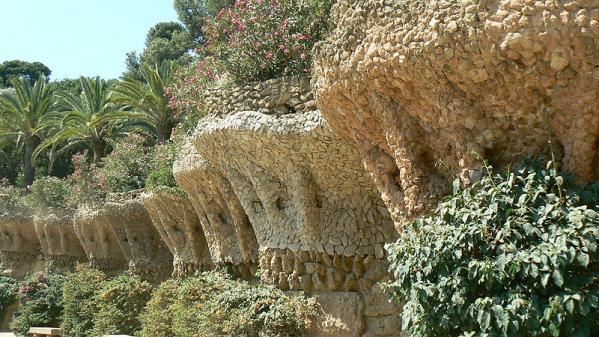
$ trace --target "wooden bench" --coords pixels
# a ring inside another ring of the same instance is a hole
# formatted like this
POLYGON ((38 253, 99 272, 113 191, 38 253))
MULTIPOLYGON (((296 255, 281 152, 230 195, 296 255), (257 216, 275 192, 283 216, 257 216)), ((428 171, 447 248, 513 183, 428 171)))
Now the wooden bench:
POLYGON ((61 336, 61 329, 59 328, 45 327, 31 327, 28 333, 29 334, 33 337, 56 336, 61 336))

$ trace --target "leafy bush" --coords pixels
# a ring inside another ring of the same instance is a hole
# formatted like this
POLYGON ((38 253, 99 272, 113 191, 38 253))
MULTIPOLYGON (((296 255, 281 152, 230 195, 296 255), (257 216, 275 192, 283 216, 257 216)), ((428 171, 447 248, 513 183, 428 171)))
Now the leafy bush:
POLYGON ((24 201, 22 197, 22 190, 12 185, 5 179, 0 179, 0 212, 4 210, 8 210, 16 207, 20 207, 24 206, 24 201))
POLYGON ((144 309, 140 317, 142 324, 142 329, 139 335, 149 337, 175 337, 172 327, 174 318, 176 314, 174 306, 177 301, 178 292, 182 282, 180 279, 169 279, 163 283, 153 291, 151 298, 144 309))
POLYGON ((17 312, 17 318, 11 323, 10 328, 15 334, 24 335, 28 332, 30 327, 35 326, 59 326, 63 308, 62 301, 62 289, 64 280, 64 276, 54 273, 50 269, 49 271, 36 273, 20 284, 18 295, 19 308, 17 312))
POLYGON ((109 334, 121 334, 134 335, 141 330, 141 324, 139 317, 142 310, 150 298, 152 289, 152 286, 137 276, 124 274, 104 282, 101 289, 97 295, 98 306, 98 310, 94 318, 94 326, 89 336, 98 337, 109 334))
POLYGON ((328 22, 331 0, 238 0, 233 6, 219 11, 216 16, 206 21, 204 28, 208 42, 206 54, 215 55, 221 68, 232 76, 235 81, 242 82, 271 79, 285 75, 309 73, 311 66, 311 50, 315 42, 319 40, 328 28, 328 22))
POLYGON ((173 164, 177 155, 179 147, 178 142, 168 142, 156 146, 154 152, 155 154, 150 165, 152 167, 152 171, 148 175, 145 184, 147 190, 155 192, 164 191, 185 197, 186 195, 184 191, 178 187, 173 174, 173 164))
POLYGON ((70 181, 66 179, 62 179, 55 177, 41 177, 36 179, 31 186, 29 195, 27 197, 27 201, 30 206, 40 208, 52 207, 59 208, 63 208, 67 207, 67 199, 70 195, 72 191, 72 186, 70 181))
POLYGON ((67 204, 74 207, 81 203, 97 204, 105 199, 107 192, 105 179, 99 174, 98 167, 87 159, 87 152, 83 152, 75 155, 72 158, 74 169, 71 179, 73 186, 71 196, 67 200, 67 204))
POLYGON ((107 275, 95 269, 87 268, 78 268, 76 272, 68 274, 65 279, 63 294, 64 313, 63 320, 61 327, 64 335, 70 337, 89 337, 94 325, 94 318, 99 310, 97 296, 107 275))
POLYGON ((5 311, 7 307, 11 304, 15 302, 17 293, 19 288, 18 283, 15 279, 6 276, 0 275, 0 317, 4 317, 5 311))
POLYGON ((116 147, 113 152, 103 159, 103 165, 99 170, 99 180, 105 182, 105 187, 106 191, 115 193, 126 192, 142 188, 144 187, 146 179, 151 168, 149 164, 152 160, 153 154, 152 148, 147 146, 145 139, 138 135, 132 134, 122 140, 116 147))
POLYGON ((488 174, 471 187, 463 187, 456 180, 452 196, 440 204, 433 215, 419 219, 407 225, 400 240, 388 246, 390 266, 396 280, 392 285, 397 296, 405 300, 403 311, 403 327, 411 336, 588 336, 599 330, 599 253, 597 249, 599 233, 599 216, 596 206, 592 209, 580 203, 580 199, 574 189, 569 192, 562 176, 554 169, 525 168, 518 171, 497 175, 488 174))
POLYGON ((289 297, 278 289, 260 284, 251 284, 245 281, 234 280, 219 272, 202 273, 202 275, 181 280, 173 280, 165 282, 154 292, 154 297, 149 303, 142 316, 143 329, 140 336, 145 337, 185 337, 222 335, 235 336, 306 336, 310 318, 316 313, 314 301, 301 297, 289 297))

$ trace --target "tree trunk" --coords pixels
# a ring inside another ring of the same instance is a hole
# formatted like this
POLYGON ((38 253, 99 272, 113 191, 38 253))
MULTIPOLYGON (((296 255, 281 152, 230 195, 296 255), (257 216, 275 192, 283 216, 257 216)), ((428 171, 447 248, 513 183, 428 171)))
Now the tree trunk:
POLYGON ((35 167, 32 159, 33 153, 37 147, 40 143, 40 139, 36 136, 32 136, 25 141, 24 169, 24 188, 28 190, 30 185, 32 185, 35 178, 35 167))
POLYGON ((159 125, 158 128, 158 142, 162 143, 162 142, 170 140, 170 138, 172 130, 172 126, 168 125, 159 125))
POLYGON ((94 164, 98 164, 101 159, 105 156, 106 148, 106 144, 103 142, 98 144, 94 144, 92 148, 93 154, 93 162, 94 164))

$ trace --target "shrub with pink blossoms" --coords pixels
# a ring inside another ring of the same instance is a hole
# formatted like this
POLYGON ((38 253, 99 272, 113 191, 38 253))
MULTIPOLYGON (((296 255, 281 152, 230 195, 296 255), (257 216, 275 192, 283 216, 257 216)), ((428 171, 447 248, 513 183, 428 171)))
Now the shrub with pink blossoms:
POLYGON ((311 69, 311 50, 315 43, 320 40, 328 27, 330 0, 237 0, 232 7, 221 10, 215 17, 207 19, 204 28, 207 37, 206 54, 214 55, 222 69, 228 73, 237 82, 261 81, 286 75, 309 73, 311 69))

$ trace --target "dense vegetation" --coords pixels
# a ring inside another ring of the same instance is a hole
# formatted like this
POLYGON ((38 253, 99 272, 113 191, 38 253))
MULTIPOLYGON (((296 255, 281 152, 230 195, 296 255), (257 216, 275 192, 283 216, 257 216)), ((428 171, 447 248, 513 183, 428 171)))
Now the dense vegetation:
POLYGON ((597 206, 599 198, 595 185, 581 189, 572 186, 551 164, 546 170, 534 165, 496 175, 489 173, 471 187, 463 187, 456 180, 452 196, 440 204, 434 214, 407 225, 401 239, 388 247, 392 271, 396 279, 392 285, 397 295, 406 301, 403 311, 403 327, 412 336, 590 336, 599 330, 599 215, 597 206))
POLYGON ((145 337, 179 337, 210 336, 302 336, 306 335, 310 320, 316 313, 314 300, 308 300, 302 296, 291 297, 276 288, 259 284, 251 284, 245 281, 234 280, 225 274, 218 272, 211 272, 184 279, 175 279, 167 281, 156 289, 141 318, 143 325, 140 336, 145 337))
POLYGON ((77 271, 64 276, 50 271, 33 275, 19 285, 12 279, 0 278, 1 305, 12 303, 18 287, 17 298, 19 302, 18 319, 10 326, 16 333, 25 334, 31 326, 60 326, 65 337, 100 337, 106 334, 126 334, 146 337, 185 337, 225 335, 236 336, 305 336, 312 317, 316 314, 315 302, 300 295, 291 297, 272 287, 236 280, 219 271, 207 272, 197 276, 181 279, 171 279, 155 287, 133 275, 127 274, 109 277, 98 270, 80 267, 77 271))

